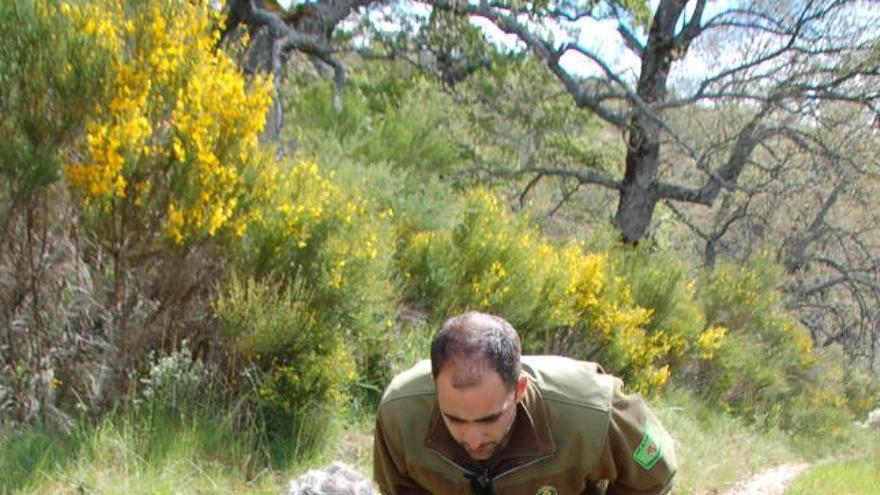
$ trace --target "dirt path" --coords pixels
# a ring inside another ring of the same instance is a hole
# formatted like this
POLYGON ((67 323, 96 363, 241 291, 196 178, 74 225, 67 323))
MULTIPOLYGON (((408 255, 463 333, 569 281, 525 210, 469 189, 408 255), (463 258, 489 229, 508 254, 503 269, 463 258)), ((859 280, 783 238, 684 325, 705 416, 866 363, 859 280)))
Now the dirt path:
POLYGON ((745 480, 738 483, 730 490, 723 493, 723 495, 782 495, 790 482, 810 466, 808 463, 793 463, 778 466, 758 473, 745 480))

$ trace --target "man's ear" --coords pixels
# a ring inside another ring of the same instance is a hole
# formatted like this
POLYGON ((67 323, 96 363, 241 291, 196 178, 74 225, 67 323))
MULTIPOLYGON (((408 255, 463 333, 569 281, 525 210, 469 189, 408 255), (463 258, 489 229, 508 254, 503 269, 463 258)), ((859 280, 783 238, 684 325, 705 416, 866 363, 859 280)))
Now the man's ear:
POLYGON ((527 388, 529 380, 528 376, 524 373, 522 373, 519 378, 516 384, 516 401, 517 403, 521 402, 524 398, 527 388))

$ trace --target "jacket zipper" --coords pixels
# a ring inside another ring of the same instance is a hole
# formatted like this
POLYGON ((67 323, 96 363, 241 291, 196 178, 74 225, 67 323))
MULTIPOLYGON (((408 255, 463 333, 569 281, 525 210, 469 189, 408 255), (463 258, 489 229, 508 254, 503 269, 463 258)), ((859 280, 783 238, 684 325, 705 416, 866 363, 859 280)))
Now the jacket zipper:
POLYGON ((518 466, 516 466, 503 472, 498 474, 492 478, 493 481, 503 477, 527 467, 544 460, 552 456, 552 453, 534 459, 528 462, 518 466))
POLYGON ((434 449, 429 448, 428 450, 430 450, 436 454, 445 461, 454 467, 470 475, 475 476, 479 474, 474 471, 469 470, 460 464, 448 458, 438 451, 434 449))

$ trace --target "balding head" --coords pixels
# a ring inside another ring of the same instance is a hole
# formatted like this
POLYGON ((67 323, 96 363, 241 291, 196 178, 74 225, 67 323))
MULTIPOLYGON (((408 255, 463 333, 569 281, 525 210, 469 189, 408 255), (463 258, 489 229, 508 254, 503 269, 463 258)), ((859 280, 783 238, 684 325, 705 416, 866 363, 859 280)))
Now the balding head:
POLYGON ((454 371, 451 384, 459 389, 479 385, 486 370, 496 371, 508 389, 514 389, 521 371, 521 348, 519 336, 513 327, 502 318, 489 314, 477 312, 468 312, 446 320, 433 339, 431 348, 432 373, 435 381, 441 370, 450 365, 454 371))

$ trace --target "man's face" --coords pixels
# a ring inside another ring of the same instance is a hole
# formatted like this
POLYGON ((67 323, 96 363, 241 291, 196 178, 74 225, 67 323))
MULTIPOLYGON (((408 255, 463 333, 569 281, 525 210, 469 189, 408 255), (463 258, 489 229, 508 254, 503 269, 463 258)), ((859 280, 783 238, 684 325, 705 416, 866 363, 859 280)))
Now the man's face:
POLYGON ((503 442, 513 423, 516 413, 516 406, 523 398, 527 382, 526 378, 522 377, 512 391, 508 389, 497 372, 489 368, 483 371, 480 381, 475 385, 457 389, 452 383, 456 365, 467 365, 449 363, 439 372, 436 381, 439 408, 444 421, 450 433, 473 460, 488 460, 503 442))

